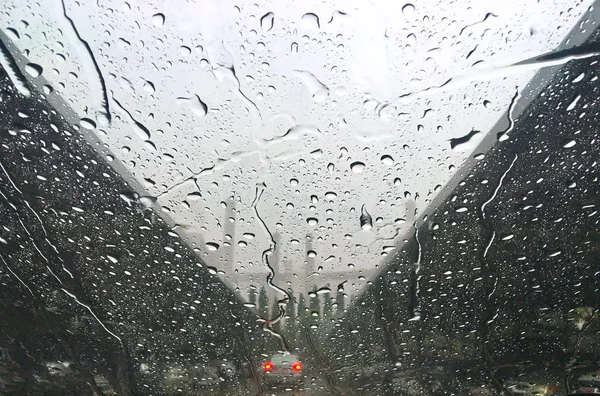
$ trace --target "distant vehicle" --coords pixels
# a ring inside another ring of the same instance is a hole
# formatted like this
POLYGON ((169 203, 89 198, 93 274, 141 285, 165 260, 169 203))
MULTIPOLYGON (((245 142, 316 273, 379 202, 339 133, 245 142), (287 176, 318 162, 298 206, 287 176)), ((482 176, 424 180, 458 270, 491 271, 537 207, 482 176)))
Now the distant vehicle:
POLYGON ((600 387, 580 387, 577 392, 578 393, 572 394, 575 395, 583 394, 586 395, 600 395, 600 387))
POLYGON ((510 382, 504 385, 513 395, 547 396, 555 395, 558 391, 558 387, 544 384, 538 384, 531 382, 510 382))
POLYGON ((293 388, 297 389, 303 387, 305 375, 304 374, 304 367, 297 355, 289 353, 278 353, 263 363, 261 370, 261 374, 264 385, 268 388, 278 386, 293 388))
POLYGON ((578 384, 577 393, 582 394, 600 394, 600 370, 595 372, 591 372, 583 375, 578 378, 577 381, 578 384))

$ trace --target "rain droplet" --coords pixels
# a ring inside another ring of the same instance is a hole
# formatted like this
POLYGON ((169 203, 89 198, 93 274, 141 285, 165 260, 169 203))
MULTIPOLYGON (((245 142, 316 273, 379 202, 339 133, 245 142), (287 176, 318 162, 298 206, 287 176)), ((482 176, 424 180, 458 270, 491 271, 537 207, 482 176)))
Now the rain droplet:
POLYGON ((321 103, 328 97, 329 93, 329 88, 318 79, 315 75, 310 72, 302 70, 294 70, 295 75, 301 79, 307 87, 309 91, 312 95, 313 99, 316 103, 321 103))
POLYGON ((145 146, 152 151, 157 151, 157 150, 156 146, 154 142, 150 140, 145 140, 147 141, 144 141, 145 146))
POLYGON ((207 105, 202 101, 198 95, 195 95, 195 99, 193 98, 190 99, 190 105, 193 113, 201 117, 205 116, 207 113, 207 105))
POLYGON ((316 257, 317 253, 313 250, 310 250, 307 252, 307 256, 311 258, 316 257))
POLYGON ((415 6, 409 2, 402 7, 402 12, 403 14, 408 16, 413 15, 415 11, 415 6))
POLYGON ((12 40, 16 40, 20 39, 20 36, 17 30, 13 28, 9 27, 5 29, 7 36, 12 40))
POLYGON ((311 226, 316 226, 318 223, 318 219, 312 217, 307 219, 307 224, 311 226))
POLYGON ((581 98, 581 95, 578 95, 568 106, 566 109, 566 111, 570 111, 574 109, 578 102, 581 98))
POLYGON ((473 147, 476 142, 481 135, 481 131, 472 130, 467 134, 458 138, 454 138, 450 139, 450 144, 452 149, 457 152, 461 152, 469 149, 473 147))
POLYGON ((139 203, 140 207, 144 210, 150 209, 154 204, 157 200, 155 197, 147 196, 143 196, 139 198, 139 203))
POLYGON ((187 196, 187 199, 190 201, 196 201, 200 199, 202 197, 201 193, 196 191, 196 192, 189 193, 187 196))
POLYGON ((255 238, 255 234, 251 233, 245 233, 244 232, 243 237, 250 240, 255 238))
POLYGON ((151 81, 145 80, 144 83, 143 88, 146 92, 150 93, 154 93, 155 91, 155 87, 153 83, 151 81))
POLYGON ((456 213, 460 213, 468 211, 468 209, 469 208, 465 207, 460 206, 462 207, 457 207, 455 210, 456 213))
POLYGON ((571 139, 563 142, 562 147, 565 148, 571 148, 575 146, 576 145, 576 141, 571 139))
POLYGON ((211 275, 216 275, 217 273, 217 269, 215 267, 209 266, 210 267, 206 267, 208 271, 211 275))
POLYGON ((559 250, 555 250, 557 251, 552 252, 547 256, 549 257, 555 257, 561 254, 562 252, 559 250))
POLYGON ((585 73, 583 72, 577 76, 573 81, 572 79, 572 83, 576 83, 582 81, 585 76, 585 73))
POLYGON ((218 243, 214 242, 206 242, 206 248, 210 251, 215 251, 219 249, 220 245, 218 243))
POLYGON ((372 227, 372 218, 370 214, 368 212, 366 208, 366 205, 362 205, 361 209, 360 222, 361 228, 364 230, 370 230, 372 227))
POLYGON ((273 28, 274 22, 274 15, 272 12, 268 12, 268 13, 261 17, 260 22, 261 28, 265 31, 269 31, 273 28))
POLYGON ((179 51, 180 55, 185 56, 187 56, 191 54, 191 48, 190 48, 187 46, 185 46, 183 45, 179 47, 179 51))
POLYGON ((301 21, 302 25, 305 29, 312 30, 317 30, 320 28, 320 24, 319 19, 317 15, 313 13, 306 13, 301 17, 301 21))
POLYGON ((34 77, 38 77, 43 73, 43 69, 40 65, 33 63, 29 63, 25 66, 25 70, 30 76, 34 77))
POLYGON ((394 159, 389 155, 384 155, 381 157, 381 161, 384 165, 391 166, 394 164, 394 159))
POLYGON ((84 128, 90 130, 94 130, 96 127, 96 123, 92 120, 88 118, 84 118, 80 119, 80 125, 84 128))
POLYGON ((361 173, 364 171, 365 165, 363 162, 358 161, 351 163, 351 170, 355 173, 361 173))
POLYGON ((152 15, 152 22, 155 27, 159 28, 163 26, 165 22, 165 18, 164 14, 160 13, 159 13, 152 15))

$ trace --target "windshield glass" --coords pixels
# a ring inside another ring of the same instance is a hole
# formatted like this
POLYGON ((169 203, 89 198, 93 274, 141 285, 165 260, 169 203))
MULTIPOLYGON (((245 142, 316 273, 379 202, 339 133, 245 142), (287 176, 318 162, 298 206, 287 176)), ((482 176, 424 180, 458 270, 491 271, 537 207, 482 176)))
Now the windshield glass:
POLYGON ((597 208, 600 203, 598 119, 600 16, 594 1, 511 1, 473 2, 311 1, 305 2, 196 0, 181 2, 7 0, 0 21, 0 395, 235 395, 239 394, 374 395, 549 395, 600 391, 600 237, 597 208))

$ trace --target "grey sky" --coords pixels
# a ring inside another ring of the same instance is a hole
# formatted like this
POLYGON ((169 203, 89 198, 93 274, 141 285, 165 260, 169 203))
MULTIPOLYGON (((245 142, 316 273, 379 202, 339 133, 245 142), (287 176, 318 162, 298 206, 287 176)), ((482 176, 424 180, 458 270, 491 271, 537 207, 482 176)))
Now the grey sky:
POLYGON ((180 225, 177 230, 209 265, 216 267, 229 284, 245 289, 250 283, 263 284, 267 271, 261 255, 269 245, 268 231, 279 235, 278 261, 290 263, 285 279, 274 280, 282 288, 322 287, 348 281, 347 293, 354 294, 363 287, 399 239, 408 233, 415 208, 422 213, 509 107, 510 101, 534 76, 535 70, 472 80, 432 95, 403 96, 445 83, 451 77, 480 73, 551 51, 559 45, 592 3, 513 1, 434 3, 414 6, 390 1, 295 2, 292 6, 275 1, 252 2, 202 1, 181 4, 177 2, 81 2, 64 1, 75 30, 63 13, 61 1, 30 2, 30 9, 17 0, 6 0, 12 11, 0 15, 1 26, 29 61, 44 68, 39 77, 53 88, 50 98, 61 95, 79 116, 96 121, 96 133, 109 160, 122 163, 145 190, 139 194, 159 197, 154 207, 180 225), (482 131, 466 144, 451 150, 450 139, 463 137, 473 130, 482 131), (373 219, 372 229, 361 228, 360 217, 363 206, 373 219), (306 257, 308 234, 315 257, 306 257), (107 104, 112 118, 109 125, 102 115, 107 104), (93 58, 76 34, 88 43, 93 58), (305 270, 309 260, 316 275, 305 270), (263 191, 254 207, 257 191, 263 191))

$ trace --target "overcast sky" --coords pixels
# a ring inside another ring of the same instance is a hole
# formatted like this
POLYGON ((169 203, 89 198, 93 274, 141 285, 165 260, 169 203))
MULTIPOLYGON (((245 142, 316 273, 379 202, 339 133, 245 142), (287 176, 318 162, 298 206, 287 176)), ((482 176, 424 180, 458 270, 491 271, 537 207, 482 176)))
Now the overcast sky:
POLYGON ((512 99, 526 86, 536 70, 490 79, 482 78, 445 90, 428 90, 455 78, 494 69, 556 49, 591 3, 514 1, 431 3, 429 7, 389 1, 296 2, 293 7, 278 1, 244 2, 218 1, 129 3, 121 1, 66 2, 66 18, 60 1, 29 2, 6 0, 15 8, 0 15, 3 30, 33 65, 21 65, 26 77, 52 86, 50 98, 62 96, 80 117, 93 120, 97 127, 92 131, 106 146, 99 148, 109 161, 121 162, 143 189, 139 195, 158 197, 154 208, 169 217, 206 263, 220 270, 225 281, 242 289, 263 283, 267 270, 261 256, 274 232, 278 232, 280 272, 287 261, 286 279, 275 278, 280 287, 332 286, 348 279, 347 293, 353 294, 362 288, 399 239, 408 235, 416 212, 422 213, 466 160, 473 157, 475 147, 506 112, 512 99), (451 141, 473 132, 471 141, 451 147, 451 141), (231 217, 235 225, 226 225, 231 217))

